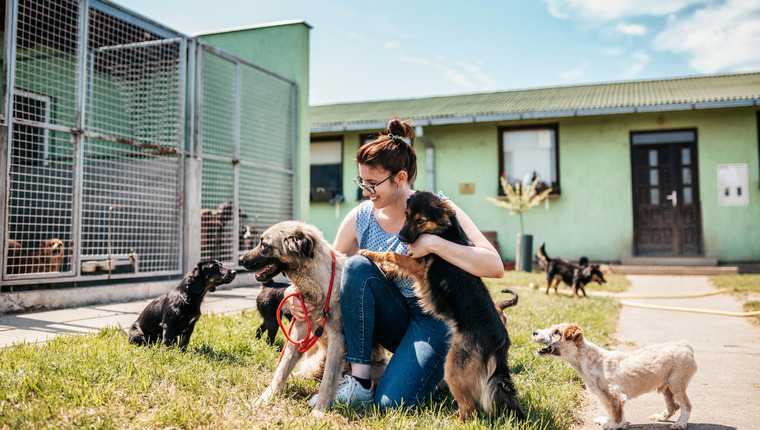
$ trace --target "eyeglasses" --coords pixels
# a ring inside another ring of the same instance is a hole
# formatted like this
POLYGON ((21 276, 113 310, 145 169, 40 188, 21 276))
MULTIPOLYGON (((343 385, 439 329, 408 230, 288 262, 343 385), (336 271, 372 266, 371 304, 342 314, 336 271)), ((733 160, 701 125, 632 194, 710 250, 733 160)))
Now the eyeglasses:
POLYGON ((372 185, 363 183, 361 178, 360 175, 354 178, 353 180, 356 185, 372 194, 375 194, 376 192, 375 188, 395 175, 397 173, 394 173, 389 176, 376 184, 372 185))

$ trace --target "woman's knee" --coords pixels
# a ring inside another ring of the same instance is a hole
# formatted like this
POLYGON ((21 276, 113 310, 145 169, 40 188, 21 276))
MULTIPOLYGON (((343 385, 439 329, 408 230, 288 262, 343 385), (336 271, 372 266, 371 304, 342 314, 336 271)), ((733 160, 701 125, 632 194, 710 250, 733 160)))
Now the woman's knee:
POLYGON ((350 293, 356 290, 364 284, 367 278, 369 278, 373 273, 374 268, 376 271, 376 266, 367 258, 361 255, 355 255, 348 258, 343 268, 342 279, 340 289, 342 297, 346 293, 350 293))

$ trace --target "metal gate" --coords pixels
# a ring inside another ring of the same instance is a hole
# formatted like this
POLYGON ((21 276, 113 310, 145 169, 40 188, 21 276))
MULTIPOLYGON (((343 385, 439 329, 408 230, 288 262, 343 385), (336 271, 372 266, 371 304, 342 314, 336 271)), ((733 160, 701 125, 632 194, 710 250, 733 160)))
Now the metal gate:
POLYGON ((260 232, 278 221, 292 218, 294 213, 295 85, 290 81, 206 44, 199 43, 198 60, 199 76, 197 92, 200 101, 198 111, 198 148, 202 162, 202 183, 201 258, 215 258, 227 264, 236 265, 240 253, 253 247, 260 232))
POLYGON ((112 4, 101 0, 13 0, 6 9, 2 124, 8 128, 0 157, 3 186, 2 234, 2 291, 19 284, 32 289, 40 284, 181 274, 183 257, 183 224, 193 217, 213 217, 215 226, 220 225, 217 208, 229 201, 238 217, 230 217, 212 239, 214 249, 201 254, 236 264, 238 251, 247 246, 261 228, 293 215, 294 83, 112 4), (184 158, 197 155, 204 159, 199 190, 185 189, 184 158), (183 213, 184 199, 190 193, 201 193, 204 212, 183 213))

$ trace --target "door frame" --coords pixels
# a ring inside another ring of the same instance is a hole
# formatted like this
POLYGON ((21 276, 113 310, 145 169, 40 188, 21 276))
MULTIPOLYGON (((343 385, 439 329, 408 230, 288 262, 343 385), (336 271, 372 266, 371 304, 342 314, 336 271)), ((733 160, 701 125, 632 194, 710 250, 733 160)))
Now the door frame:
MULTIPOLYGON (((678 230, 678 240, 674 247, 672 254, 666 254, 657 256, 669 257, 704 256, 704 233, 702 227, 702 208, 700 194, 698 144, 698 131, 696 127, 689 128, 646 130, 629 131, 629 137, 631 172, 631 192, 633 216, 633 231, 632 252, 633 256, 652 256, 652 254, 642 253, 639 249, 639 224, 637 220, 637 203, 635 151, 637 147, 661 145, 666 146, 677 144, 692 144, 691 160, 692 172, 691 184, 692 188, 692 201, 696 211, 695 215, 696 245, 697 250, 696 254, 683 255, 683 239, 682 208, 678 206, 678 220, 674 228, 678 230), (671 133, 675 134, 681 132, 693 133, 693 140, 676 139, 672 140, 642 142, 634 145, 634 136, 664 134, 671 133)), ((682 199, 684 185, 680 176, 676 175, 678 191, 678 199, 682 199)))

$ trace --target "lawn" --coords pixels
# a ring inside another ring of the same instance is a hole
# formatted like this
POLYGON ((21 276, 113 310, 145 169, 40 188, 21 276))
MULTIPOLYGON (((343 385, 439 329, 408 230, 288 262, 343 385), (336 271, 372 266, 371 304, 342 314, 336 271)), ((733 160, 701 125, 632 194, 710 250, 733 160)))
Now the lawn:
MULTIPOLYGON (((717 288, 726 288, 731 290, 738 296, 742 298, 745 302, 743 306, 746 312, 753 312, 760 311, 760 300, 756 300, 760 291, 760 274, 743 274, 739 275, 727 275, 715 276, 710 279, 717 288)), ((756 323, 760 324, 760 316, 752 317, 756 323)))
MULTIPOLYGON (((186 352, 157 346, 145 348, 131 345, 117 328, 110 327, 93 334, 60 336, 43 344, 14 346, 0 351, 0 428, 310 428, 435 429, 448 427, 474 429, 501 427, 511 429, 567 429, 578 421, 585 397, 579 376, 565 363, 535 356, 539 346, 529 338, 533 330, 564 321, 577 322, 582 326, 588 339, 602 346, 609 346, 620 308, 615 299, 591 296, 577 301, 565 294, 546 296, 541 288, 530 288, 529 284, 543 285, 543 274, 508 272, 504 279, 487 282, 496 301, 508 297, 499 290, 515 284, 520 297, 518 305, 506 311, 512 344, 509 359, 523 408, 529 415, 529 422, 521 425, 482 413, 468 423, 459 424, 455 401, 442 383, 432 401, 415 410, 396 410, 384 413, 340 407, 321 418, 311 418, 307 402, 318 390, 318 380, 290 379, 284 394, 266 406, 254 406, 254 401, 270 382, 283 340, 281 333, 274 348, 252 336, 261 321, 258 313, 250 311, 228 316, 212 315, 202 317, 186 352)), ((611 275, 604 287, 625 289, 625 278, 611 275)), ((595 284, 590 290, 602 289, 595 284)))

